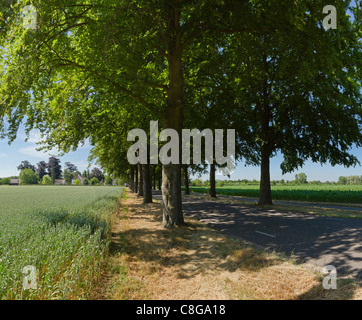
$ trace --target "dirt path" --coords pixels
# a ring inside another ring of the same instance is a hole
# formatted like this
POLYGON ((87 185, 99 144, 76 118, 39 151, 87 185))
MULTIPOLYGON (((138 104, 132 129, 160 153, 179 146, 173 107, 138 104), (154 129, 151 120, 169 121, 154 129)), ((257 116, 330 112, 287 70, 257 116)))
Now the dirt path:
POLYGON ((134 300, 141 299, 178 300, 261 299, 326 299, 333 298, 351 299, 356 297, 356 288, 352 283, 347 283, 337 291, 328 292, 322 288, 321 278, 311 271, 279 257, 256 250, 235 239, 229 238, 222 233, 194 219, 186 218, 187 226, 170 230, 161 227, 161 212, 159 203, 144 205, 140 198, 129 192, 126 200, 122 200, 122 207, 113 224, 109 259, 102 276, 101 282, 91 299, 134 300))

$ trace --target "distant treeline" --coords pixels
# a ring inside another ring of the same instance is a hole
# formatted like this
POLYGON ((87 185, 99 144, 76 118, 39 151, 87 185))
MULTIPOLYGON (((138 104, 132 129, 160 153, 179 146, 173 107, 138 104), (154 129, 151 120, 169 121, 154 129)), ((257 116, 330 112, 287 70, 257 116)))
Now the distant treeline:
MULTIPOLYGON (((337 181, 327 181, 323 182, 316 180, 308 181, 305 173, 296 174, 296 175, 294 180, 283 180, 285 179, 277 180, 271 180, 271 185, 301 185, 305 184, 314 185, 362 185, 362 176, 355 175, 347 176, 340 176, 337 181)), ((259 185, 261 182, 255 179, 251 180, 245 179, 240 179, 236 180, 216 180, 216 187, 230 186, 241 185, 259 185)), ((196 179, 191 181, 191 186, 209 186, 210 184, 209 180, 204 181, 201 179, 196 179)))
POLYGON ((16 167, 20 172, 20 176, 15 176, 0 178, 0 185, 10 185, 12 179, 18 179, 18 183, 23 185, 38 184, 48 185, 57 184, 93 185, 104 184, 108 185, 117 184, 122 184, 120 180, 105 174, 99 168, 95 167, 90 171, 86 170, 81 173, 75 165, 69 162, 65 162, 65 168, 63 171, 59 159, 54 157, 50 157, 48 162, 40 161, 37 165, 33 165, 27 160, 22 161, 20 165, 16 167))

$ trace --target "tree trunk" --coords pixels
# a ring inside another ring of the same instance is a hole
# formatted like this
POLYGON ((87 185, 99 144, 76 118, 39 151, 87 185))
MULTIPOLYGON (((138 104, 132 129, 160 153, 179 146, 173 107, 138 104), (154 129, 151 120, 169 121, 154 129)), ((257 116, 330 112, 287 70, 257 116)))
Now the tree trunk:
MULTIPOLYGON (((181 132, 183 124, 183 90, 184 82, 182 60, 183 47, 182 46, 182 35, 180 23, 180 10, 178 5, 170 5, 169 15, 167 21, 167 34, 166 45, 168 53, 167 60, 168 58, 169 85, 167 89, 167 98, 164 116, 166 128, 173 129, 177 131, 181 140, 181 132)), ((162 189, 163 211, 163 221, 162 225, 167 228, 175 225, 179 226, 184 225, 184 219, 182 209, 181 178, 181 163, 175 164, 163 164, 162 169, 162 189)), ((181 141, 179 144, 181 150, 181 141)))
POLYGON ((184 179, 185 189, 185 194, 188 195, 190 194, 189 185, 188 168, 188 167, 185 163, 183 166, 184 179))
POLYGON ((156 170, 155 166, 152 166, 153 170, 152 171, 152 175, 153 189, 156 190, 156 170))
POLYGON ((261 205, 271 205, 272 203, 272 199, 270 183, 270 154, 268 150, 268 148, 263 146, 261 149, 261 170, 260 191, 260 196, 258 204, 261 205))
POLYGON ((138 186, 138 196, 143 197, 143 189, 144 191, 143 182, 143 173, 142 166, 139 162, 138 167, 139 180, 138 183, 139 183, 138 186))
POLYGON ((134 178, 134 168, 135 167, 131 166, 130 173, 130 188, 134 193, 134 185, 135 187, 134 178))
POLYGON ((216 198, 216 192, 215 169, 215 164, 213 163, 214 164, 210 164, 210 173, 209 184, 210 182, 209 189, 209 196, 215 198, 216 198))
POLYGON ((264 54, 263 59, 265 72, 263 84, 263 101, 261 104, 257 105, 257 109, 259 112, 260 121, 261 125, 261 136, 262 140, 261 149, 261 167, 260 190, 260 196, 258 204, 261 205, 268 205, 272 204, 272 199, 270 183, 270 156, 272 152, 273 145, 272 142, 273 140, 272 129, 270 126, 270 121, 272 117, 270 108, 269 103, 268 84, 266 76, 269 68, 268 67, 267 56, 264 54))
POLYGON ((160 178, 158 178, 158 190, 162 190, 162 179, 160 178))
POLYGON ((162 225, 167 228, 175 225, 179 226, 184 225, 184 218, 182 213, 181 188, 180 182, 181 178, 181 174, 180 165, 172 164, 167 165, 163 165, 162 170, 162 189, 163 211, 163 218, 162 225))
POLYGON ((138 193, 138 165, 136 164, 134 168, 134 184, 135 182, 134 189, 134 193, 138 193))
POLYGON ((150 173, 150 165, 148 164, 144 164, 142 165, 143 179, 143 203, 152 203, 152 187, 150 173))

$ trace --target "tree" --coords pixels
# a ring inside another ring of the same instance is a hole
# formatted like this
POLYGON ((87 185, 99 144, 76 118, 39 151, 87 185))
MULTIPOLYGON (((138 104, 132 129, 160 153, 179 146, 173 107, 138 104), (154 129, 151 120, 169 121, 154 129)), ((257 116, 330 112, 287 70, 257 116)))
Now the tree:
POLYGON ((307 182, 307 175, 304 173, 298 173, 300 174, 296 174, 295 177, 295 182, 298 184, 306 184, 307 182))
POLYGON ((106 176, 105 181, 105 185, 112 185, 113 181, 113 180, 110 176, 106 176))
POLYGON ((97 182, 102 181, 104 180, 104 176, 103 172, 98 168, 96 167, 94 168, 93 168, 90 174, 90 178, 93 179, 91 178, 95 178, 99 181, 97 182))
POLYGON ((192 181, 192 185, 194 186, 201 187, 202 185, 202 180, 200 179, 196 179, 192 181))
POLYGON ((43 185, 52 185, 53 183, 51 177, 48 175, 44 175, 42 179, 42 181, 41 179, 43 185))
POLYGON ((95 177, 93 177, 90 181, 90 183, 92 186, 97 185, 99 184, 99 180, 95 177))
POLYGON ((348 176, 347 180, 347 184, 352 185, 356 185, 360 184, 361 180, 360 176, 348 176))
POLYGON ((341 176, 338 178, 338 182, 337 183, 342 185, 346 185, 347 183, 347 177, 341 176))
MULTIPOLYGON (((284 13, 280 20, 276 20, 273 14, 265 14, 261 11, 256 12, 260 22, 268 25, 273 20, 277 28, 269 33, 238 34, 232 36, 232 41, 224 48, 232 62, 231 67, 224 73, 236 83, 235 96, 239 103, 234 112, 241 114, 235 118, 250 117, 250 127, 248 131, 255 135, 254 139, 257 143, 255 150, 258 154, 261 174, 259 205, 272 204, 270 181, 270 158, 281 152, 284 158, 281 167, 283 174, 302 167, 307 158, 320 163, 342 164, 348 167, 359 163, 358 159, 350 153, 351 146, 362 146, 361 113, 361 43, 359 39, 362 32, 357 18, 352 23, 346 13, 351 1, 340 1, 336 4, 338 12, 338 28, 334 30, 325 30, 322 25, 322 4, 318 2, 302 1, 295 7, 281 1, 268 1, 265 10, 276 13, 284 7, 284 13)), ((245 128, 240 128, 240 132, 245 132, 245 128)))
POLYGON ((66 184, 70 184, 72 183, 72 179, 78 174, 71 172, 68 168, 63 171, 63 177, 66 183, 66 184))
POLYGON ((10 178, 3 178, 0 180, 0 184, 3 185, 9 185, 10 183, 10 178))
POLYGON ((37 165, 36 173, 38 174, 40 182, 46 174, 47 176, 48 174, 48 170, 47 172, 48 167, 46 162, 44 161, 40 161, 37 165))
POLYGON ((29 161, 25 160, 23 161, 22 161, 20 165, 16 168, 19 170, 30 169, 34 171, 35 173, 35 166, 30 163, 29 161))
POLYGON ((38 184, 38 177, 36 173, 31 169, 27 168, 29 169, 23 169, 21 172, 19 177, 20 181, 20 185, 27 185, 38 184))
POLYGON ((89 185, 89 180, 86 178, 84 178, 82 182, 84 186, 85 185, 89 185))
POLYGON ((60 159, 59 159, 55 157, 50 157, 47 165, 48 172, 53 182, 53 184, 56 179, 60 179, 62 175, 62 172, 60 163, 60 159))
POLYGON ((78 171, 78 170, 77 166, 73 164, 70 162, 65 162, 65 170, 66 168, 69 172, 73 173, 77 173, 78 171))

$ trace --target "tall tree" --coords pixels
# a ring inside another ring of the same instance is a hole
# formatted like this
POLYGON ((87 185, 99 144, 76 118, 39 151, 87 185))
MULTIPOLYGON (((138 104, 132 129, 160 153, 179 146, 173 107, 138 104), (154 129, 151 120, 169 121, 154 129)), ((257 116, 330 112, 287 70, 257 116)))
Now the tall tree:
POLYGON ((91 180, 93 178, 97 178, 99 182, 104 180, 104 176, 103 172, 99 168, 95 167, 91 170, 90 176, 91 180))
POLYGON ((36 173, 38 174, 40 182, 42 180, 44 176, 48 174, 47 167, 47 163, 44 161, 40 161, 37 165, 36 173))
POLYGON ((51 178, 53 182, 53 184, 56 179, 61 179, 62 176, 62 172, 60 163, 60 159, 59 159, 55 157, 50 157, 48 161, 47 168, 48 171, 51 178))
POLYGON ((67 169, 72 173, 77 173, 78 171, 78 170, 77 166, 73 164, 70 162, 65 162, 65 169, 67 169))
POLYGON ((31 164, 28 160, 23 160, 25 161, 22 161, 20 165, 16 168, 19 170, 30 169, 35 172, 36 171, 35 166, 31 164))
MULTIPOLYGON (((351 1, 339 1, 336 5, 338 13, 338 28, 327 30, 323 28, 323 2, 305 1, 294 7, 284 7, 285 13, 280 21, 275 21, 273 15, 265 15, 263 11, 257 11, 261 23, 269 24, 271 18, 279 27, 267 34, 260 33, 233 35, 225 50, 232 62, 226 74, 235 80, 236 87, 234 93, 239 105, 235 109, 235 117, 247 117, 251 120, 249 129, 257 143, 253 150, 258 153, 261 171, 259 204, 272 204, 270 183, 270 158, 279 152, 285 157, 281 165, 283 173, 290 172, 302 166, 307 159, 322 163, 329 162, 333 165, 340 164, 347 166, 355 165, 360 162, 350 151, 352 146, 362 146, 361 115, 361 68, 362 64, 361 33, 356 21, 352 23, 347 14, 351 1)), ((286 5, 282 2, 276 3, 271 1, 265 10, 277 10, 286 5)), ((246 128, 240 127, 240 132, 244 132, 246 128)))

